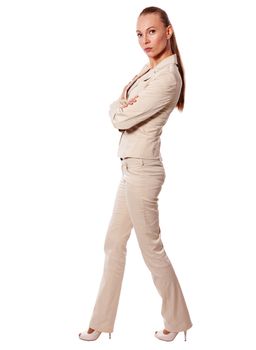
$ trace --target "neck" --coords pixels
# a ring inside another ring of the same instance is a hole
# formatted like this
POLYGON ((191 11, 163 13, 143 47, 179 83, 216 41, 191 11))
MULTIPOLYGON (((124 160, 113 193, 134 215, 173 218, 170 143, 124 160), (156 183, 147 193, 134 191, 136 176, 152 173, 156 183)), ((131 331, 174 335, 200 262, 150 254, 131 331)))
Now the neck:
POLYGON ((150 58, 149 64, 150 68, 153 68, 164 59, 167 57, 172 55, 174 53, 170 50, 172 49, 167 49, 169 50, 164 51, 164 53, 161 53, 157 56, 153 58, 150 58))

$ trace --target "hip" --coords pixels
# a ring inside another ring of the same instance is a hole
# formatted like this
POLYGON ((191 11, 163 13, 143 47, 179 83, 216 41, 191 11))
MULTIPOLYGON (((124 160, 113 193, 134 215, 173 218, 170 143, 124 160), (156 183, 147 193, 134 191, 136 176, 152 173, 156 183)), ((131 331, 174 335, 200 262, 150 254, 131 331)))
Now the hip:
POLYGON ((120 158, 121 162, 121 168, 124 176, 125 175, 129 175, 143 178, 146 177, 158 177, 162 179, 166 178, 165 177, 165 169, 161 158, 151 159, 145 158, 127 157, 125 158, 120 158))

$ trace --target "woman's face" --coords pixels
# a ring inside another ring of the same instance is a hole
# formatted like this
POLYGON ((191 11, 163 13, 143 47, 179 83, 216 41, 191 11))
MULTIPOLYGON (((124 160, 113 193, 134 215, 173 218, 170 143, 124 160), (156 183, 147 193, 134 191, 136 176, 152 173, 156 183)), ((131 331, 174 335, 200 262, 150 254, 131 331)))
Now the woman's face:
POLYGON ((151 13, 153 14, 148 14, 139 16, 137 22, 137 26, 136 30, 138 38, 139 43, 141 47, 150 59, 156 59, 162 56, 166 51, 170 51, 170 42, 168 39, 172 36, 172 31, 171 26, 165 27, 163 23, 160 19, 159 14, 155 13, 151 13))

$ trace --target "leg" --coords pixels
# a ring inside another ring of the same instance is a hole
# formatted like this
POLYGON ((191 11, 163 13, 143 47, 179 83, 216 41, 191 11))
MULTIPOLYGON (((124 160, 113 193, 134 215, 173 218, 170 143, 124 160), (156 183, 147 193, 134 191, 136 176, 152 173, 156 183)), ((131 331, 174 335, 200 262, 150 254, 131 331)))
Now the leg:
POLYGON ((91 319, 89 327, 104 332, 112 332, 113 330, 120 296, 121 288, 125 266, 126 256, 126 246, 132 230, 132 223, 129 216, 125 198, 125 182, 123 177, 118 188, 115 201, 112 215, 107 232, 104 245, 105 257, 104 269, 98 294, 91 319))
POLYGON ((165 328, 171 332, 178 332, 190 328, 192 325, 183 294, 178 280, 172 265, 166 253, 161 240, 161 232, 159 224, 158 201, 158 196, 165 178, 165 172, 161 161, 155 160, 142 160, 141 165, 136 164, 127 158, 126 180, 127 178, 126 193, 126 198, 129 212, 136 234, 137 238, 144 260, 152 275, 153 281, 162 299, 162 307, 161 311, 164 321, 165 328))

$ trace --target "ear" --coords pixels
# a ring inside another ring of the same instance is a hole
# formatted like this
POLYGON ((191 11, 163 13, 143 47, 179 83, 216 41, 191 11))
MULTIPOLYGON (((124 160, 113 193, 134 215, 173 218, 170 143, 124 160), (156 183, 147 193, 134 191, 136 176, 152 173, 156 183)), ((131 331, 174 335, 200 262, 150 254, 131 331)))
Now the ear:
POLYGON ((166 27, 166 31, 167 39, 170 39, 173 33, 173 30, 171 25, 168 25, 167 29, 166 27))

